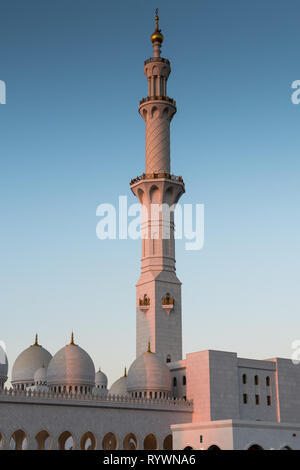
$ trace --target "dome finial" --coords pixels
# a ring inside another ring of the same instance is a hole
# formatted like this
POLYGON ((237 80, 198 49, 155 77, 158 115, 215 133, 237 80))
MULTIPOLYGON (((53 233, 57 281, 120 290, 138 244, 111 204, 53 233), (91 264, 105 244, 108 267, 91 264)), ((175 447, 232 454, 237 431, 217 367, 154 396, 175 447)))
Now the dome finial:
POLYGON ((72 330, 71 336, 71 340, 68 346, 75 345, 74 340, 74 333, 72 330))
POLYGON ((152 353, 151 348, 150 340, 149 339, 148 344, 147 351, 145 352, 149 353, 152 353))
POLYGON ((124 377, 127 377, 127 369, 125 365, 124 373, 124 377))
POLYGON ((155 13, 155 30, 153 34, 151 36, 151 40, 153 44, 157 42, 157 43, 161 44, 163 42, 164 38, 159 27, 159 23, 158 8, 156 8, 155 13))
POLYGON ((38 335, 36 332, 35 336, 35 340, 34 345, 36 346, 40 345, 38 343, 38 335))

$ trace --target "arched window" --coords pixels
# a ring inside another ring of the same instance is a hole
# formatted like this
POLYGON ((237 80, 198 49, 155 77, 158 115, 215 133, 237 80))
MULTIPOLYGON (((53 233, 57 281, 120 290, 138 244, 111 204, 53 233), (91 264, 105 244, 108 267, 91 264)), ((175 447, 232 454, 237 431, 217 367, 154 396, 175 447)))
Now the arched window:
POLYGON ((170 363, 171 361, 171 357, 168 353, 166 360, 167 363, 170 363))
POLYGON ((123 449, 126 450, 137 450, 138 448, 138 441, 136 436, 132 433, 126 435, 123 441, 123 449))
POLYGON ((110 432, 105 435, 102 441, 102 446, 103 450, 117 450, 118 446, 118 442, 116 436, 112 433, 110 432))
POLYGON ((259 385, 259 379, 258 375, 255 375, 254 380, 255 385, 259 385))
POLYGON ((146 436, 144 440, 144 450, 156 450, 158 447, 157 440, 155 436, 156 435, 150 434, 146 436))
POLYGON ((173 387, 176 387, 177 385, 177 379, 175 376, 173 379, 173 387))
POLYGON ((247 394, 243 394, 243 403, 246 404, 248 403, 248 395, 247 394))
POLYGON ((262 448, 261 446, 257 444, 255 444, 251 445, 248 449, 249 450, 263 450, 263 446, 262 448))
POLYGON ((75 446, 75 444, 74 439, 72 435, 69 431, 65 431, 59 436, 58 443, 59 450, 73 450, 75 446))
POLYGON ((13 433, 10 439, 9 446, 10 444, 10 449, 15 450, 26 450, 26 449, 28 445, 28 439, 24 431, 19 429, 13 433))
POLYGON ((96 449, 96 445, 97 445, 95 436, 94 435, 94 434, 89 431, 82 435, 80 442, 80 449, 83 450, 92 450, 96 449))
POLYGON ((268 375, 266 378, 266 386, 268 386, 269 388, 270 384, 270 378, 268 375))
POLYGON ((186 383, 186 376, 184 375, 182 381, 182 383, 185 387, 186 383))
POLYGON ((242 379, 243 384, 247 384, 247 375, 245 374, 243 374, 242 379))
POLYGON ((172 435, 171 434, 167 436, 166 436, 163 442, 163 449, 166 450, 173 450, 173 444, 172 435))
POLYGON ((211 451, 219 451, 221 450, 220 447, 219 447, 216 445, 212 445, 206 450, 211 451))
POLYGON ((50 450, 52 442, 52 440, 50 435, 47 430, 43 430, 36 434, 35 438, 37 442, 37 449, 40 450, 50 450))

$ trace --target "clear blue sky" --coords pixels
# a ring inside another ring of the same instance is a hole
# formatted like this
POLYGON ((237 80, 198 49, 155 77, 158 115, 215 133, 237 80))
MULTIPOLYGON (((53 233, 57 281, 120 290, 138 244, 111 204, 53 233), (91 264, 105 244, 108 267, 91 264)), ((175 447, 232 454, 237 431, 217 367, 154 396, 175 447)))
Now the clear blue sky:
POLYGON ((185 251, 183 242, 177 242, 177 273, 183 284, 183 328, 185 353, 208 348, 236 351, 242 356, 254 357, 291 356, 291 341, 300 337, 299 284, 299 228, 299 141, 300 107, 291 104, 291 83, 300 78, 299 39, 300 0, 204 0, 200 1, 156 0, 103 1, 95 0, 1 0, 0 41, 0 79, 7 83, 7 104, 0 106, 0 196, 1 223, 0 280, 1 339, 6 342, 11 364, 19 352, 33 342, 35 331, 39 333, 40 341, 52 354, 68 342, 73 328, 76 341, 91 354, 96 366, 100 365, 112 381, 122 374, 125 363, 128 367, 135 356, 135 283, 139 275, 140 241, 99 241, 95 234, 97 205, 102 202, 116 203, 119 195, 130 195, 129 181, 144 170, 144 124, 137 111, 139 99, 146 95, 147 84, 143 72, 143 61, 152 54, 149 37, 153 30, 154 7, 160 7, 161 28, 165 36, 163 55, 171 60, 172 70, 168 87, 169 95, 177 100, 178 112, 172 123, 171 146, 173 172, 184 176, 187 191, 181 203, 205 203, 205 247, 199 252, 185 251))

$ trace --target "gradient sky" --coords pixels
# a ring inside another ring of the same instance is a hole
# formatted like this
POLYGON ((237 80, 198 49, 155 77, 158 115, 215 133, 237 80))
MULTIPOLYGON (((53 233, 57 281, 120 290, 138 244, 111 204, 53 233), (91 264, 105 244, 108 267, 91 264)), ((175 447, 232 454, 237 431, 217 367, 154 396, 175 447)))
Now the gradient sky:
POLYGON ((299 41, 300 0, 204 0, 200 1, 158 0, 99 1, 93 0, 0 0, 0 78, 7 84, 7 105, 0 105, 0 199, 1 221, 0 282, 1 340, 6 341, 10 365, 21 350, 32 344, 37 330, 41 342, 52 354, 69 342, 71 330, 75 331, 75 341, 90 353, 96 365, 107 373, 111 384, 135 358, 135 283, 139 276, 140 240, 101 241, 96 238, 96 206, 103 202, 116 204, 119 195, 129 195, 129 202, 136 202, 129 188, 129 180, 144 171, 144 124, 137 111, 139 100, 146 95, 147 86, 143 71, 143 61, 152 55, 150 36, 154 27, 154 8, 160 7, 160 24, 165 37, 162 55, 170 59, 172 68, 167 94, 176 99, 178 110, 171 127, 171 155, 173 172, 184 177, 186 192, 181 203, 205 203, 205 245, 202 251, 185 251, 183 241, 177 242, 177 273, 183 284, 183 335, 184 353, 208 348, 235 351, 242 357, 263 358, 276 356, 291 357, 291 341, 300 338, 299 280, 300 272, 299 169, 299 141, 300 107, 291 103, 291 83, 300 78, 299 41))

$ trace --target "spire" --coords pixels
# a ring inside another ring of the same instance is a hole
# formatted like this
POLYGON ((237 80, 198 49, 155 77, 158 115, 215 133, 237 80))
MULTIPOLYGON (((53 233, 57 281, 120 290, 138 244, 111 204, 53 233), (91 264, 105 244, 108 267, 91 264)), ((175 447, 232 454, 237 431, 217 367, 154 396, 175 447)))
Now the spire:
POLYGON ((148 341, 148 345, 146 353, 147 352, 148 353, 152 353, 151 348, 150 341, 148 341))
POLYGON ((38 335, 36 332, 35 339, 34 346, 39 346, 38 341, 38 335))
POLYGON ((124 371, 124 376, 122 377, 127 377, 127 370, 126 365, 124 371))
POLYGON ((162 43, 164 39, 164 37, 162 34, 160 29, 159 28, 159 23, 158 8, 156 8, 155 13, 155 30, 151 36, 151 41, 153 45, 154 57, 160 57, 160 48, 162 43))
POLYGON ((69 344, 68 345, 68 346, 72 346, 75 345, 74 340, 74 334, 72 330, 71 336, 71 340, 69 344))

